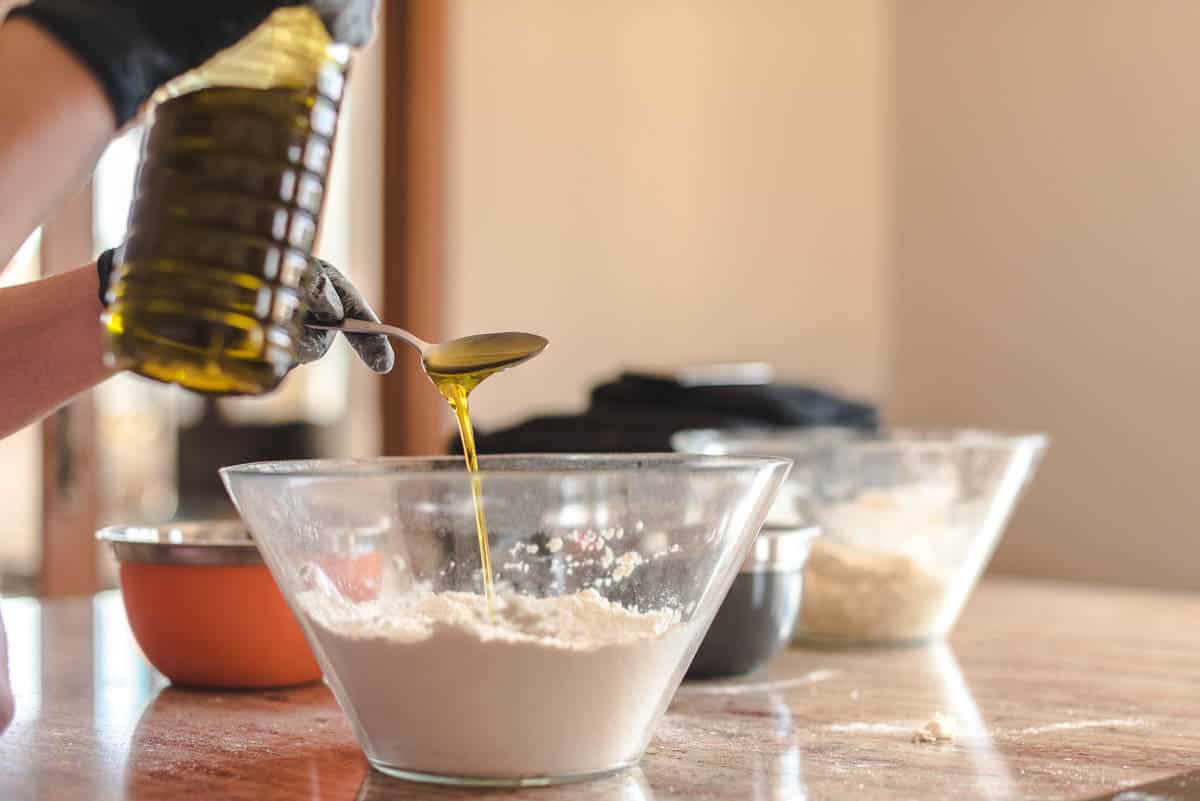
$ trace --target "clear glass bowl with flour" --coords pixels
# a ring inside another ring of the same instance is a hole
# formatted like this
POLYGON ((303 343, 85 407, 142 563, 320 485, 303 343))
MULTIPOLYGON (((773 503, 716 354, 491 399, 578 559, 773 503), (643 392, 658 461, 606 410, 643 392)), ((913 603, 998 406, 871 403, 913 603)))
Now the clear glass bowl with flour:
POLYGON ((768 454, 792 458, 796 463, 770 515, 819 525, 823 534, 812 545, 805 568, 797 640, 810 642, 867 645, 923 642, 947 636, 990 558, 1025 487, 1034 475, 1048 441, 1044 435, 1010 435, 974 430, 892 431, 878 434, 838 429, 784 429, 735 432, 704 431, 682 432, 672 442, 678 451, 706 454, 768 454))
POLYGON ((785 459, 742 457, 665 456, 505 456, 480 459, 495 595, 489 605, 482 574, 470 480, 459 458, 430 458, 260 463, 224 469, 222 478, 306 636, 371 765, 384 772, 410 779, 459 784, 547 784, 604 774, 637 763, 771 506, 791 464, 785 459))

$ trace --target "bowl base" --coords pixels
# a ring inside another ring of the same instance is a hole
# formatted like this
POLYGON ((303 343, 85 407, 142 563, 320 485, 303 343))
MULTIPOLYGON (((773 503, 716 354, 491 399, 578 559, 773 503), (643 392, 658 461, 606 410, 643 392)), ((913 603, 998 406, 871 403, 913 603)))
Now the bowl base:
POLYGON ((421 772, 399 767, 368 757, 369 764, 376 770, 389 776, 407 781, 448 786, 492 788, 506 788, 548 786, 575 783, 609 776, 636 765, 636 760, 594 771, 546 776, 501 777, 467 776, 421 772))
POLYGON ((790 646, 794 648, 838 651, 843 650, 896 649, 917 648, 945 640, 947 635, 936 633, 918 637, 890 639, 886 638, 875 639, 865 638, 839 638, 799 633, 794 635, 790 646))

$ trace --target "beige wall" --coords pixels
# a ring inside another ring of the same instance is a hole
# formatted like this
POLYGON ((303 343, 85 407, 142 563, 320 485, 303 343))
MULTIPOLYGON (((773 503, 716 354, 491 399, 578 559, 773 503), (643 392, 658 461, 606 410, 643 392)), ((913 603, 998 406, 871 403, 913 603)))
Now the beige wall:
POLYGON ((1198 436, 1200 319, 1200 109, 1194 85, 1200 69, 1200 4, 1190 0, 876 0, 736 3, 731 0, 596 3, 459 1, 453 5, 449 321, 453 333, 509 327, 540 329, 555 343, 544 358, 479 390, 477 412, 484 424, 582 403, 588 384, 628 363, 743 358, 770 359, 789 377, 821 381, 885 399, 894 421, 1047 430, 1054 439, 1046 464, 996 558, 999 570, 1118 581, 1200 586, 1200 494, 1191 488, 1198 436))
POLYGON ((583 2, 554 0, 460 1, 452 4, 449 334, 504 328, 533 329, 551 338, 551 350, 514 376, 503 376, 477 390, 475 409, 482 424, 506 421, 539 410, 580 408, 589 385, 628 364, 764 358, 785 374, 875 395, 884 381, 883 293, 886 22, 882 0, 825 2, 698 0, 583 2))
POLYGON ((1200 495, 1193 486, 1200 463, 1200 371, 1197 366, 1200 326, 1200 113, 1195 85, 1200 72, 1200 4, 1190 0, 999 2, 992 0, 902 0, 895 21, 896 186, 894 411, 906 420, 1048 430, 1055 437, 1043 472, 997 556, 995 568, 1094 579, 1200 586, 1200 495))

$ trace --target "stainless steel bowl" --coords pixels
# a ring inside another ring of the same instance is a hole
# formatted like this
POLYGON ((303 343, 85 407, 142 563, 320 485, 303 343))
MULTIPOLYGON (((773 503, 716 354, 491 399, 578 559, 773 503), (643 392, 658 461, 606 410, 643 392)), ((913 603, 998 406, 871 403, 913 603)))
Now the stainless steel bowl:
POLYGON ((97 532, 97 539, 110 543, 118 562, 191 565, 257 565, 263 563, 257 547, 241 523, 233 520, 212 520, 170 523, 158 526, 126 525, 110 526, 97 532))
POLYGON ((765 665, 791 638, 800 610, 804 569, 811 544, 820 532, 816 527, 779 529, 764 528, 757 537, 688 670, 688 678, 711 678, 735 676, 751 672, 765 665))

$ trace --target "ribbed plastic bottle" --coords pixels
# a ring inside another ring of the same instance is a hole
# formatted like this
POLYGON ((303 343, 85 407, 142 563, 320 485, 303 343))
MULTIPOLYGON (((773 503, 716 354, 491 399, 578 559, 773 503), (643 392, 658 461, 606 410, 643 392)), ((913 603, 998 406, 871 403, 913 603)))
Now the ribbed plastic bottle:
POLYGON ((318 16, 304 6, 280 9, 243 41, 159 91, 139 165, 126 243, 116 258, 105 317, 113 362, 151 378, 209 395, 258 395, 275 389, 295 362, 305 300, 301 292, 321 215, 349 55, 347 47, 333 44, 318 16))

